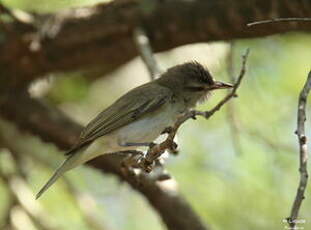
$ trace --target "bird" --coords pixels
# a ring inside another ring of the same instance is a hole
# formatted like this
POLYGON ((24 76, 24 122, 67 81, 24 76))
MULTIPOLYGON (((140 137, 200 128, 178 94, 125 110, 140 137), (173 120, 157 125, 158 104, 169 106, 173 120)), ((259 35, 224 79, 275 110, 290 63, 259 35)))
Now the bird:
POLYGON ((122 151, 133 150, 153 142, 167 127, 172 127, 179 117, 186 112, 195 107, 198 103, 203 102, 210 97, 213 91, 219 89, 227 89, 233 87, 231 84, 225 83, 214 79, 207 68, 198 62, 192 61, 173 66, 163 73, 158 78, 131 90, 122 96, 101 112, 85 126, 76 142, 69 151, 65 153, 66 158, 43 187, 39 191, 36 196, 36 200, 61 176, 66 172, 96 157, 106 153, 114 153, 122 151))

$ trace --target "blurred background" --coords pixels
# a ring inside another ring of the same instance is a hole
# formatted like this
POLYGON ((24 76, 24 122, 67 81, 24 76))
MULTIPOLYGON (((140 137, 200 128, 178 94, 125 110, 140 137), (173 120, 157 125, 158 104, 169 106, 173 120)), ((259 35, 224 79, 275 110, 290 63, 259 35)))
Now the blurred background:
MULTIPOLYGON (((289 214, 299 181, 298 164, 298 146, 295 134, 298 96, 310 70, 311 50, 311 35, 301 33, 290 33, 265 38, 246 40, 239 40, 229 43, 222 42, 202 43, 184 46, 165 52, 156 54, 156 59, 162 69, 191 60, 196 60, 209 68, 216 79, 230 82, 238 75, 241 65, 241 57, 248 47, 251 52, 248 60, 246 75, 238 92, 239 96, 208 120, 200 119, 187 121, 178 132, 179 155, 166 158, 166 168, 176 180, 180 191, 207 224, 216 230, 225 229, 237 230, 248 229, 285 229, 286 225, 283 221, 289 214)), ((77 168, 58 181, 38 202, 32 197, 64 158, 55 145, 42 142, 39 138, 18 130, 16 125, 0 118, 0 140, 12 148, 0 148, 0 167, 2 173, 0 183, 0 226, 5 227, 8 221, 12 221, 16 229, 28 230, 35 229, 93 230, 108 229, 145 230, 147 225, 149 230, 157 230, 164 229, 162 222, 144 198, 127 185, 110 175, 106 175, 86 166, 77 168), (21 164, 13 158, 9 151, 15 151, 22 155, 21 164)), ((52 74, 47 78, 34 82, 30 89, 31 96, 43 98, 49 103, 55 104, 73 119, 84 125, 99 112, 127 91, 150 80, 149 74, 140 58, 136 58, 110 74, 94 80, 89 80, 84 72, 65 73, 71 77, 63 77, 64 74, 52 74)), ((69 7, 95 4, 95 0, 64 1, 2 0, 10 7, 40 12, 50 12, 69 7)), ((305 229, 311 229, 311 192, 309 187, 301 211, 301 218, 307 221, 301 226, 305 229)), ((210 101, 199 106, 199 110, 208 110, 222 98, 226 92, 216 92, 210 101)), ((306 123, 308 135, 310 132, 310 119, 306 123)), ((308 118, 311 112, 309 106, 307 112, 308 118)))

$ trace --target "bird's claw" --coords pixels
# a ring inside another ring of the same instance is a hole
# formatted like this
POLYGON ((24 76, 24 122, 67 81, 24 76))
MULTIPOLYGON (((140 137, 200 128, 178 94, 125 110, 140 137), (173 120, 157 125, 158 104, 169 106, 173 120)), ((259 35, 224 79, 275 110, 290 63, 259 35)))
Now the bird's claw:
POLYGON ((191 114, 191 118, 194 120, 198 119, 196 118, 196 114, 195 111, 192 111, 191 114))
POLYGON ((171 127, 166 127, 162 132, 161 134, 167 134, 165 133, 170 134, 173 130, 173 128, 171 127))
POLYGON ((169 152, 175 155, 177 155, 179 151, 178 151, 177 147, 178 149, 178 144, 177 143, 173 141, 169 149, 169 152))
POLYGON ((142 152, 133 150, 134 151, 128 151, 131 155, 127 157, 124 158, 121 162, 121 171, 124 176, 135 176, 134 168, 137 168, 138 162, 142 157, 142 152))
POLYGON ((154 142, 150 142, 148 147, 151 149, 156 145, 154 142))
POLYGON ((149 173, 153 170, 154 166, 154 162, 152 161, 147 160, 146 158, 142 158, 139 163, 139 167, 143 170, 145 171, 143 172, 149 173))

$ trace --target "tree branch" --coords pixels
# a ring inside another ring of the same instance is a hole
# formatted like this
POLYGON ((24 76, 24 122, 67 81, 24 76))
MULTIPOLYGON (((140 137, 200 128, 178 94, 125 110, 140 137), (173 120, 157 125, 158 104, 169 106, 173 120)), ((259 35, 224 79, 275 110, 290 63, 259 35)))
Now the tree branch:
POLYGON ((154 1, 126 0, 122 1, 113 1, 107 4, 102 4, 92 8, 71 10, 50 16, 51 30, 58 28, 51 38, 48 34, 40 40, 41 44, 39 50, 32 50, 30 45, 38 30, 34 25, 15 23, 11 23, 10 27, 13 32, 2 31, 5 38, 0 44, 0 71, 1 75, 0 86, 8 82, 12 85, 18 85, 29 82, 50 72, 69 71, 100 67, 102 74, 108 73, 137 56, 137 50, 133 42, 133 31, 138 26, 142 26, 147 34, 154 52, 159 52, 183 45, 192 43, 257 37, 293 31, 310 31, 310 22, 292 23, 276 23, 265 30, 258 26, 247 29, 246 22, 267 18, 271 15, 277 15, 281 17, 299 17, 304 18, 311 17, 311 5, 301 1, 266 0, 251 2, 247 0, 214 0, 206 1, 202 0, 184 1, 173 0, 169 1, 154 1), (144 7, 144 2, 148 2, 151 7, 144 7))
POLYGON ((300 179, 296 195, 291 211, 290 217, 286 218, 291 229, 295 229, 297 223, 297 219, 302 202, 305 198, 304 194, 307 186, 308 179, 307 162, 308 158, 307 139, 305 135, 306 107, 307 102, 307 98, 311 88, 311 71, 310 71, 306 82, 299 96, 298 106, 297 119, 297 127, 296 134, 298 138, 299 148, 299 167, 300 179))
POLYGON ((155 59, 150 43, 149 39, 145 32, 141 27, 137 27, 134 31, 134 40, 141 57, 141 58, 145 64, 149 72, 151 79, 155 79, 157 75, 161 74, 162 71, 160 69, 155 59))

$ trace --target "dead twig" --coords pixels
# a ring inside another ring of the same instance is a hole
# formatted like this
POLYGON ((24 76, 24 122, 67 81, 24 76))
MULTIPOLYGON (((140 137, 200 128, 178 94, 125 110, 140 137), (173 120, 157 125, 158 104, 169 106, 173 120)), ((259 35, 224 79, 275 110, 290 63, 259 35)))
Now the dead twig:
MULTIPOLYGON (((226 114, 227 116, 227 120, 229 124, 230 132, 232 138, 232 142, 234 149, 236 155, 242 155, 243 151, 241 142, 240 129, 240 122, 238 118, 236 108, 233 101, 229 102, 231 103, 228 103, 226 114)), ((228 77, 232 85, 235 81, 234 70, 234 41, 231 41, 230 44, 229 52, 227 56, 227 71, 228 77)))
POLYGON ((147 68, 151 78, 151 80, 155 79, 162 71, 160 69, 154 56, 150 43, 149 39, 145 32, 142 28, 138 27, 134 30, 134 32, 133 37, 136 45, 141 57, 147 68))
POLYGON ((304 194, 307 186, 308 179, 307 162, 308 158, 307 139, 305 135, 306 107, 307 102, 307 98, 311 88, 311 71, 310 71, 306 82, 299 96, 298 104, 297 121, 297 127, 296 134, 298 138, 299 148, 299 167, 300 179, 296 195, 294 202, 292 206, 290 217, 287 218, 287 221, 291 229, 295 229, 296 224, 298 223, 297 219, 302 202, 305 198, 304 194))
POLYGON ((305 21, 311 22, 311 18, 274 18, 276 19, 271 19, 259 21, 252 22, 247 24, 247 28, 248 27, 264 24, 279 22, 307 22, 305 21))
POLYGON ((159 144, 157 144, 149 148, 145 157, 142 157, 140 163, 139 161, 138 166, 146 172, 151 172, 154 161, 160 157, 164 152, 166 150, 176 151, 177 146, 175 142, 174 143, 174 138, 180 126, 190 118, 196 119, 196 116, 201 116, 208 119, 216 112, 221 109, 224 104, 225 104, 231 99, 237 96, 236 94, 237 90, 240 85, 243 78, 245 74, 246 68, 246 63, 249 52, 248 48, 246 52, 242 57, 242 65, 240 73, 234 86, 231 92, 220 101, 215 107, 208 111, 200 111, 194 110, 188 112, 178 119, 174 126, 169 130, 169 134, 165 141, 159 144))

